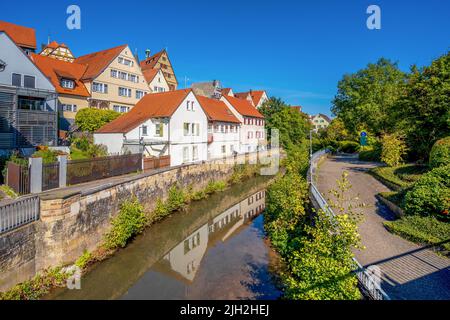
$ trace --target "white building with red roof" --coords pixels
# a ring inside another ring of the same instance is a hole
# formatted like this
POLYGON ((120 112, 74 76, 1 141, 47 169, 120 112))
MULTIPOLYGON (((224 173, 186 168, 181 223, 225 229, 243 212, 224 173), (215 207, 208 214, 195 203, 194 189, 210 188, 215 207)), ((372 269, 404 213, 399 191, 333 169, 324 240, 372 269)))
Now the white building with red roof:
POLYGON ((196 96, 206 114, 208 119, 208 159, 213 159, 227 157, 231 156, 240 151, 240 136, 241 122, 227 106, 223 101, 222 101, 201 96, 196 96))
POLYGON ((157 157, 171 155, 171 166, 207 160, 208 117, 191 89, 186 89, 146 95, 127 113, 107 124, 94 133, 94 143, 106 145, 109 154, 122 154, 129 151, 133 153, 143 152, 147 156, 157 157))
POLYGON ((221 99, 238 119, 241 123, 240 138, 240 153, 250 152, 254 152, 265 148, 267 144, 266 142, 265 123, 264 117, 249 100, 237 98, 225 95, 223 95, 221 99))

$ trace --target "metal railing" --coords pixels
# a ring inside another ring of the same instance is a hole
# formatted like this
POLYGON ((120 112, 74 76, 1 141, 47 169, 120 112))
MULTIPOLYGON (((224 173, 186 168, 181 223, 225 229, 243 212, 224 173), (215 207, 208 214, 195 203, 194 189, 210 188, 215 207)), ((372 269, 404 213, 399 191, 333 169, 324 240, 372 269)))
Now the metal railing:
MULTIPOLYGON (((374 278, 372 274, 357 261, 356 258, 352 258, 358 268, 355 271, 360 286, 364 292, 370 299, 377 300, 390 300, 390 298, 380 286, 379 279, 374 278)), ((317 168, 317 164, 321 157, 329 153, 329 150, 322 150, 312 154, 310 161, 310 169, 308 173, 308 180, 310 184, 310 195, 320 209, 329 217, 335 217, 335 214, 315 184, 314 177, 317 168)))
POLYGON ((0 234, 13 230, 39 219, 40 209, 40 200, 38 196, 28 197, 19 199, 10 203, 0 206, 0 234))

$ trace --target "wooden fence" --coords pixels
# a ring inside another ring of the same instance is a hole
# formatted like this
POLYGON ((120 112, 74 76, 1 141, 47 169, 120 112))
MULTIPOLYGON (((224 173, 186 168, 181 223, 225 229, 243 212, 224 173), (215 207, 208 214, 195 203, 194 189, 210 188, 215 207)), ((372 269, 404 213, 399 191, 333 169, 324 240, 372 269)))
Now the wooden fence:
POLYGON ((30 191, 30 187, 29 168, 26 166, 18 164, 12 162, 8 162, 7 167, 7 171, 6 184, 18 194, 28 194, 30 191))
POLYGON ((77 160, 72 160, 67 162, 67 184, 72 185, 121 175, 137 172, 142 170, 142 154, 133 154, 127 155, 113 156, 89 159, 77 160))
POLYGON ((150 157, 148 158, 144 158, 144 172, 146 172, 152 170, 167 167, 171 166, 170 165, 170 156, 161 156, 163 157, 155 158, 150 157))

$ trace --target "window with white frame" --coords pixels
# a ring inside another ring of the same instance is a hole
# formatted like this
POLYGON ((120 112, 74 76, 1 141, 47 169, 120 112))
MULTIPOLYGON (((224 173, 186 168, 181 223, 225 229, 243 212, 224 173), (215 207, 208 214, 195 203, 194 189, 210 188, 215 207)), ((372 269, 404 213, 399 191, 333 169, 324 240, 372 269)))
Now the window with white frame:
POLYGON ((118 61, 120 64, 125 65, 131 67, 132 67, 134 63, 132 62, 134 61, 121 57, 120 58, 119 56, 118 61))
POLYGON ((226 152, 226 145, 222 145, 221 148, 222 155, 223 154, 227 153, 226 152))
POLYGON ((189 160, 189 147, 185 146, 184 148, 183 146, 183 162, 188 162, 189 160))
POLYGON ((118 78, 118 71, 113 69, 111 71, 111 77, 116 78, 118 78))
POLYGON ((159 137, 163 137, 163 123, 160 122, 155 124, 155 136, 159 137))
POLYGON ((12 74, 12 85, 17 87, 21 87, 22 85, 22 76, 21 74, 13 73, 12 74))
POLYGON ((143 125, 142 128, 142 134, 143 136, 147 136, 148 134, 148 127, 147 125, 143 125))
POLYGON ((108 93, 108 85, 106 84, 101 83, 97 82, 93 82, 92 85, 92 91, 102 93, 108 93))
POLYGON ((140 99, 144 96, 144 92, 140 90, 136 90, 136 99, 140 99))
POLYGON ((189 127, 190 127, 189 123, 183 123, 184 136, 188 136, 189 134, 189 127))
POLYGON ((35 77, 33 76, 24 75, 24 87, 27 88, 35 88, 35 77))
POLYGON ((198 160, 199 156, 198 158, 198 146, 193 146, 192 151, 192 156, 193 160, 198 160))
POLYGON ((61 87, 69 89, 74 89, 75 85, 75 82, 73 80, 67 79, 62 78, 60 83, 61 85, 61 87))
POLYGON ((114 111, 121 113, 125 113, 129 111, 130 109, 130 107, 118 105, 114 105, 113 108, 114 111))
POLYGON ((62 111, 73 112, 77 112, 77 105, 71 104, 61 104, 61 109, 62 111))
POLYGON ((129 88, 119 87, 118 91, 119 96, 127 97, 131 97, 132 95, 132 90, 129 88))

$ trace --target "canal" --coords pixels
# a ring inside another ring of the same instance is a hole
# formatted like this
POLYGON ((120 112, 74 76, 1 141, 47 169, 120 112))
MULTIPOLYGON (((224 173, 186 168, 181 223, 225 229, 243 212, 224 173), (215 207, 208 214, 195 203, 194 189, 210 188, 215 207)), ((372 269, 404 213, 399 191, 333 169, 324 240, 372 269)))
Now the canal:
POLYGON ((81 290, 57 289, 44 299, 229 299, 276 299, 282 294, 276 285, 275 271, 279 263, 277 256, 269 247, 265 238, 263 226, 266 188, 269 178, 258 177, 233 186, 224 192, 215 194, 204 200, 192 203, 185 211, 174 214, 165 220, 150 227, 127 247, 121 250, 108 260, 98 263, 81 280, 81 290))

